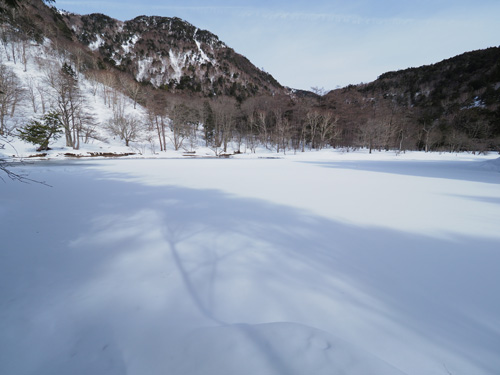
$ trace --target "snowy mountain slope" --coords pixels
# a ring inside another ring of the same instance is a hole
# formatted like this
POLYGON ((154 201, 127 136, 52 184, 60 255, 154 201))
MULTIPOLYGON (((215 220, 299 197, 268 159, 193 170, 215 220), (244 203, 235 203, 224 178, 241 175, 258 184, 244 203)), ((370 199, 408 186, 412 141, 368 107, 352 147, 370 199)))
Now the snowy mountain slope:
POLYGON ((201 30, 177 17, 142 16, 123 22, 102 14, 78 15, 65 13, 63 17, 75 33, 79 41, 100 55, 103 61, 131 74, 140 82, 147 82, 158 88, 166 88, 170 90, 198 92, 208 95, 228 95, 244 98, 257 94, 285 92, 284 88, 269 74, 255 67, 250 61, 227 46, 215 35, 206 30, 201 30))
MULTIPOLYGON (((90 153, 117 153, 154 154, 159 148, 156 133, 147 127, 147 111, 128 97, 116 86, 109 86, 104 82, 97 80, 90 71, 89 75, 77 72, 78 97, 76 101, 85 117, 89 119, 80 136, 78 149, 66 147, 64 136, 50 143, 51 150, 43 152, 49 157, 57 157, 67 153, 82 155, 90 153), (135 118, 140 122, 138 134, 131 143, 131 147, 126 147, 123 139, 109 130, 108 123, 117 113, 128 118, 135 118)), ((15 98, 2 104, 2 116, 6 130, 3 140, 5 147, 0 152, 7 156, 22 158, 41 153, 35 151, 37 146, 26 143, 17 138, 18 130, 34 119, 40 119, 45 112, 60 111, 57 87, 53 86, 54 79, 59 75, 64 64, 69 62, 64 55, 56 52, 51 41, 47 40, 42 44, 31 41, 27 43, 13 41, 6 43, 0 51, 0 61, 4 88, 6 79, 11 79, 15 85, 15 98)), ((171 137, 171 131, 167 128, 167 139, 171 137)))

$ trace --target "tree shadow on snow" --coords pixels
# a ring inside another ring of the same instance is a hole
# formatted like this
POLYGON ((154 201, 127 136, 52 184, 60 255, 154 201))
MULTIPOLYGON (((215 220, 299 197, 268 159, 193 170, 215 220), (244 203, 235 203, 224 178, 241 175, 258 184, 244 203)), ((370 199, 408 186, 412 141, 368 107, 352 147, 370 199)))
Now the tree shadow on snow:
MULTIPOLYGON (((200 190, 171 186, 152 187, 133 182, 111 180, 115 176, 92 172, 73 173, 71 169, 50 175, 52 189, 24 184, 9 192, 0 201, 6 209, 1 213, 3 246, 0 279, 1 304, 0 373, 48 374, 87 373, 99 374, 167 373, 170 365, 178 360, 177 342, 189 331, 199 327, 246 323, 253 324, 280 321, 293 321, 340 335, 349 340, 368 343, 405 339, 404 333, 384 331, 384 325, 410 331, 418 337, 472 363, 486 373, 493 373, 500 365, 496 350, 500 345, 500 332, 494 329, 500 310, 497 287, 500 283, 498 242, 490 239, 463 237, 450 240, 432 238, 385 229, 353 226, 312 215, 307 212, 254 199, 244 199, 213 190, 200 190), (351 327, 364 320, 381 326, 371 328, 381 336, 363 338, 363 330, 353 333, 351 327)), ((284 374, 288 371, 284 361, 276 361, 275 374, 284 374)), ((409 345, 409 350, 419 350, 412 342, 399 342, 401 346, 409 345)))
POLYGON ((403 160, 399 161, 374 161, 364 160, 362 161, 317 162, 313 161, 303 163, 316 165, 327 168, 357 170, 373 172, 398 174, 403 175, 420 177, 435 178, 458 180, 478 182, 494 184, 500 184, 500 172, 484 168, 484 161, 407 161, 403 160))

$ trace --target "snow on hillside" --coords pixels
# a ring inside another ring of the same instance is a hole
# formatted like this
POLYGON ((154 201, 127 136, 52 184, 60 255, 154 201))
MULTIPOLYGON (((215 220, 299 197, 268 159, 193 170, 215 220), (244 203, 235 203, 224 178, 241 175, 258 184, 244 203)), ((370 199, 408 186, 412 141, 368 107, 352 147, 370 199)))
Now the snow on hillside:
POLYGON ((245 155, 232 159, 130 159, 54 160, 12 165, 15 171, 51 185, 25 184, 8 181, 0 186, 0 235, 2 239, 0 273, 0 373, 52 375, 80 374, 287 375, 317 374, 400 375, 496 375, 500 366, 500 310, 498 265, 500 261, 500 173, 482 167, 496 156, 407 153, 345 153, 326 151, 270 158, 270 154, 245 155))
MULTIPOLYGON (((8 156, 25 157, 36 154, 36 146, 24 142, 15 137, 17 132, 16 128, 21 128, 32 119, 37 119, 50 110, 57 110, 57 97, 49 82, 51 77, 58 74, 63 64, 69 62, 61 55, 56 53, 50 41, 46 40, 42 46, 33 42, 23 45, 21 43, 11 42, 0 50, 0 62, 6 69, 6 73, 13 72, 22 91, 18 96, 13 112, 8 107, 5 117, 6 127, 10 134, 4 139, 0 139, 5 145, 4 150, 0 150, 3 154, 8 156), (21 55, 24 47, 26 52, 21 55)), ((108 120, 112 118, 115 111, 120 110, 127 116, 134 116, 144 123, 145 119, 145 109, 138 105, 134 106, 133 101, 118 90, 98 81, 91 76, 77 73, 78 84, 84 104, 82 108, 93 117, 93 134, 87 142, 81 141, 79 150, 75 150, 65 147, 64 136, 57 140, 50 143, 52 151, 47 153, 49 157, 61 155, 68 152, 78 154, 84 154, 88 152, 153 153, 158 149, 154 139, 144 125, 137 142, 132 142, 131 148, 125 146, 125 142, 105 128, 108 120)))
POLYGON ((89 43, 89 48, 94 51, 100 48, 105 43, 101 36, 97 34, 96 37, 96 41, 90 44, 89 43))

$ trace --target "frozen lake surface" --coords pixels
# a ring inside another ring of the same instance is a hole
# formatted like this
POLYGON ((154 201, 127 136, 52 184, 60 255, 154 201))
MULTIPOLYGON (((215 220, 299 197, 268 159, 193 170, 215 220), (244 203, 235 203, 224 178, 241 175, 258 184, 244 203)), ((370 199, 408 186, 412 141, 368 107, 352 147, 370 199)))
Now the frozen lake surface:
POLYGON ((52 186, 7 181, 0 184, 0 374, 66 375, 71 374, 179 374, 194 375, 337 374, 494 375, 500 367, 500 178, 498 158, 467 155, 410 154, 405 155, 313 153, 276 159, 149 159, 45 161, 13 168, 52 186))

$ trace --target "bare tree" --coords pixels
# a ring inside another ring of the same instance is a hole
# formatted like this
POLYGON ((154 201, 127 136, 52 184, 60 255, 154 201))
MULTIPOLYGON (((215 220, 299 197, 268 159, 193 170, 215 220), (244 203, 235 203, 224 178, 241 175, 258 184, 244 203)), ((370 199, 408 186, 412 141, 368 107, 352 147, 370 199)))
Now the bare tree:
POLYGON ((170 130, 168 138, 170 139, 176 151, 183 147, 186 140, 189 141, 192 148, 196 139, 196 132, 199 122, 199 115, 195 108, 187 105, 182 101, 171 101, 168 110, 168 117, 169 115, 168 123, 170 130))
POLYGON ((106 126, 111 133, 121 138, 120 139, 125 141, 125 144, 128 148, 130 141, 136 141, 142 128, 142 124, 138 117, 131 115, 125 115, 123 106, 117 106, 113 113, 113 117, 109 119, 106 126))
POLYGON ((214 140, 215 124, 215 118, 213 110, 211 105, 209 101, 204 101, 203 106, 201 113, 201 121, 203 125, 205 144, 206 148, 210 146, 214 140))
POLYGON ((170 102, 170 105, 168 109, 168 117, 169 115, 168 124, 171 132, 168 137, 176 151, 182 147, 183 143, 189 132, 187 124, 188 120, 188 108, 182 103, 174 103, 170 102))
POLYGON ((27 95, 32 105, 33 111, 36 114, 39 108, 39 104, 37 98, 37 92, 36 83, 35 79, 31 76, 28 76, 27 79, 27 87, 26 85, 27 91, 27 95))
MULTIPOLYGON (((435 107, 431 107, 420 111, 418 118, 418 122, 420 125, 421 136, 420 138, 423 143, 425 152, 430 151, 435 138, 434 136, 438 127, 439 123, 438 119, 439 115, 439 109, 435 107)), ((452 121, 456 120, 454 117, 452 121)))
POLYGON ((144 90, 141 84, 125 75, 119 75, 118 77, 119 83, 124 92, 133 100, 134 106, 135 110, 137 104, 143 97, 144 90))
POLYGON ((368 148, 370 155, 375 148, 376 150, 378 143, 378 137, 380 133, 381 129, 383 129, 383 125, 380 121, 375 118, 369 118, 365 124, 360 127, 363 146, 364 147, 368 148))
POLYGON ((255 112, 253 112, 248 115, 247 120, 248 128, 246 140, 247 140, 247 145, 250 149, 252 153, 256 153, 256 149, 259 143, 258 141, 257 126, 257 122, 255 114, 255 112))
MULTIPOLYGON (((5 182, 4 175, 11 180, 17 181, 25 183, 38 183, 46 185, 44 182, 38 181, 31 179, 25 174, 17 173, 13 171, 9 162, 6 158, 0 157, 0 180, 5 182)), ((16 152, 15 148, 14 148, 9 140, 2 136, 0 136, 0 150, 5 149, 6 146, 8 146, 15 152, 16 152)))
POLYGON ((327 92, 324 87, 320 87, 314 86, 316 87, 311 87, 310 91, 319 96, 324 96, 327 92))
POLYGON ((167 107, 168 102, 165 94, 158 92, 148 101, 147 106, 146 122, 148 125, 150 131, 155 131, 158 137, 160 151, 166 151, 166 131, 168 126, 167 107))
POLYGON ((235 125, 236 117, 237 113, 236 108, 236 102, 232 98, 224 97, 212 102, 214 122, 214 131, 213 140, 210 146, 217 156, 222 152, 226 153, 228 144, 231 139, 233 129, 235 125))
POLYGON ((74 149, 78 149, 80 144, 80 138, 86 133, 85 128, 88 125, 92 126, 93 118, 86 109, 84 98, 80 90, 76 73, 68 63, 64 63, 61 68, 47 68, 45 80, 48 85, 51 89, 50 92, 57 110, 61 115, 61 121, 63 124, 66 142, 66 146, 74 149))
POLYGON ((75 141, 75 149, 79 149, 81 139, 85 143, 89 143, 90 139, 101 139, 98 135, 96 131, 97 124, 94 115, 86 109, 85 103, 81 103, 83 104, 76 108, 75 117, 75 122, 73 130, 73 137, 75 141))
POLYGON ((20 47, 21 51, 20 56, 21 54, 21 60, 23 64, 23 71, 26 72, 27 70, 27 65, 28 61, 27 54, 27 49, 29 42, 26 38, 22 38, 22 39, 20 42, 20 47))
MULTIPOLYGON (((311 109, 313 110, 308 111, 306 115, 306 122, 308 134, 310 141, 310 148, 317 148, 317 139, 316 139, 319 127, 322 121, 322 116, 319 110, 315 109, 311 109)), ((305 140, 306 134, 304 134, 304 142, 305 140)))
POLYGON ((187 143, 189 147, 188 151, 193 152, 198 144, 198 130, 201 124, 200 123, 196 121, 191 121, 193 122, 188 122, 187 127, 188 125, 187 134, 187 143))
POLYGON ((336 139, 340 136, 340 131, 337 125, 338 121, 338 116, 334 116, 333 111, 324 111, 321 116, 321 118, 318 127, 318 139, 319 137, 318 148, 323 149, 331 140, 336 139))
POLYGON ((91 91, 93 96, 95 97, 97 94, 100 84, 99 80, 98 79, 98 73, 95 71, 89 71, 85 73, 85 76, 91 87, 91 91))
POLYGON ((424 134, 423 141, 424 139, 424 148, 425 152, 431 151, 430 150, 430 149, 432 137, 436 128, 438 124, 437 121, 435 121, 430 123, 426 122, 423 122, 422 127, 421 129, 424 134))
POLYGON ((38 93, 40 98, 40 102, 42 107, 42 113, 45 113, 47 110, 47 102, 46 97, 49 96, 48 92, 49 92, 48 88, 44 85, 42 83, 38 83, 36 86, 36 90, 38 93))
POLYGON ((58 110, 61 114, 61 119, 65 132, 66 146, 69 147, 75 148, 75 141, 73 137, 73 130, 75 126, 75 122, 76 108, 79 104, 79 93, 76 75, 70 65, 65 63, 62 68, 49 68, 46 73, 46 80, 52 89, 52 94, 56 103, 58 110))
POLYGON ((278 106, 274 108, 272 113, 274 117, 274 134, 273 132, 274 143, 276 148, 276 152, 280 154, 280 151, 286 152, 287 143, 287 139, 289 135, 289 126, 290 124, 288 119, 284 116, 282 108, 278 106))
POLYGON ((8 131, 6 121, 7 116, 13 117, 15 112, 16 106, 23 94, 24 90, 22 89, 20 81, 14 72, 4 65, 0 63, 0 135, 5 135, 8 131))
POLYGON ((255 100, 252 98, 245 100, 241 106, 242 113, 246 121, 247 130, 246 131, 246 146, 249 147, 252 153, 256 153, 256 148, 258 145, 258 122, 257 115, 255 109, 255 100))
POLYGON ((96 79, 98 79, 101 84, 101 95, 104 101, 104 104, 111 108, 112 102, 112 94, 116 89, 116 76, 110 71, 99 71, 96 75, 96 79))

